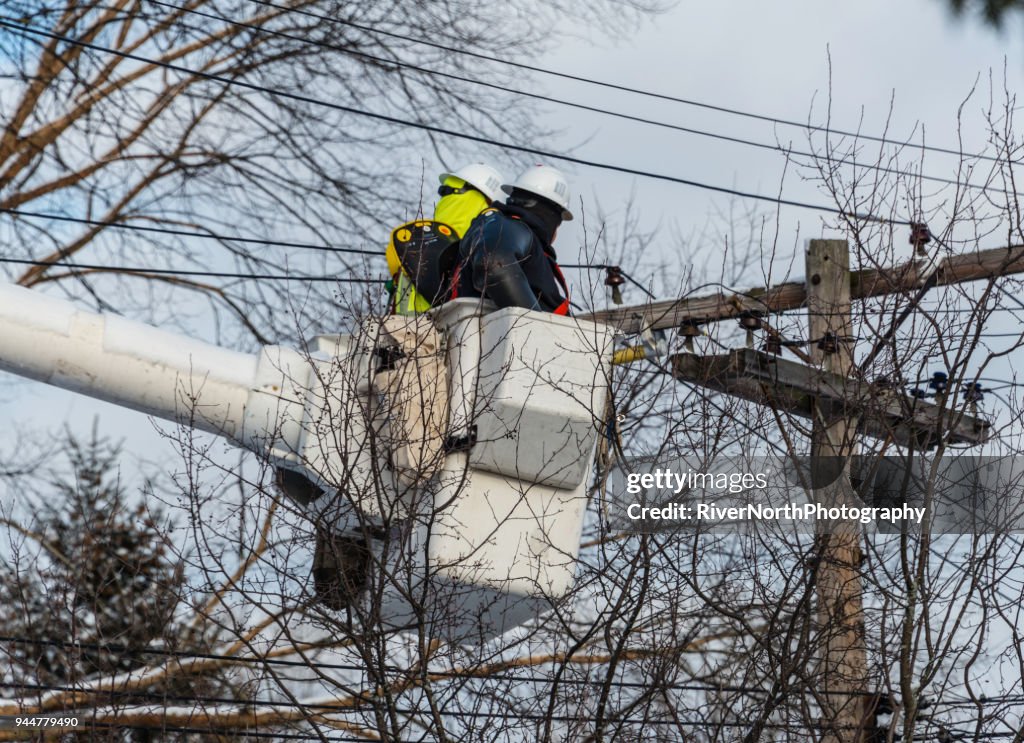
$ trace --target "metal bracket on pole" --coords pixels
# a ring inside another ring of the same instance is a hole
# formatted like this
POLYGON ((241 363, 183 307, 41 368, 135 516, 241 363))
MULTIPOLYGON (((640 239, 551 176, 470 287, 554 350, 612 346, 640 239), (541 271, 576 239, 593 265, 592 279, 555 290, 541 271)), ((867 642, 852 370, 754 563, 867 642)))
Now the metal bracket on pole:
POLYGON ((978 445, 988 440, 991 434, 991 422, 985 419, 916 399, 894 388, 883 389, 867 380, 843 377, 753 349, 738 349, 725 354, 715 355, 676 354, 669 357, 668 364, 675 378, 772 407, 806 419, 813 419, 813 399, 826 415, 837 415, 848 410, 857 416, 859 433, 882 439, 891 437, 895 444, 905 447, 931 449, 942 440, 949 444, 978 445))

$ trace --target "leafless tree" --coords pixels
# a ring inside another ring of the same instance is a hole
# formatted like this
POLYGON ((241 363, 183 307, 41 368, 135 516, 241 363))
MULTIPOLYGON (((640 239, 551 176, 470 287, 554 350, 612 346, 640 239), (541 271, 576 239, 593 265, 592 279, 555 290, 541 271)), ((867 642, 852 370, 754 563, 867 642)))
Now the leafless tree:
MULTIPOLYGON (((757 403, 717 391, 721 379, 678 377, 684 365, 746 346, 745 331, 731 322, 692 317, 701 334, 624 337, 625 344, 662 345, 663 356, 617 366, 611 374, 612 405, 590 410, 599 438, 572 591, 501 635, 488 634, 459 600, 459 580, 482 568, 471 555, 450 563, 433 559, 422 534, 445 528, 446 491, 475 497, 466 465, 414 484, 394 485, 392 408, 368 378, 380 369, 324 361, 333 340, 306 347, 332 415, 324 450, 348 452, 326 486, 285 475, 268 460, 232 464, 185 428, 173 430, 183 455, 175 483, 152 494, 183 509, 178 554, 183 560, 180 653, 149 656, 118 676, 99 671, 67 691, 20 701, 30 711, 77 710, 123 728, 377 740, 500 740, 873 741, 1022 739, 1021 583, 1018 469, 972 463, 950 434, 978 416, 992 423, 982 454, 1012 459, 1021 445, 1013 361, 1021 346, 1019 284, 1007 271, 1021 268, 1020 248, 1006 249, 1005 260, 973 283, 928 283, 930 266, 957 255, 966 266, 982 247, 1022 243, 1015 179, 1018 150, 1009 106, 989 114, 994 145, 983 157, 967 158, 938 197, 908 162, 909 150, 880 146, 869 168, 853 169, 849 160, 864 157, 864 142, 831 138, 820 156, 800 165, 844 213, 827 217, 821 232, 848 240, 858 288, 871 277, 879 292, 852 305, 853 338, 832 338, 836 347, 851 345, 856 366, 843 387, 859 419, 846 435, 860 450, 837 475, 867 506, 915 505, 927 510, 924 528, 855 528, 856 562, 836 566, 831 535, 770 522, 742 527, 631 524, 623 475, 658 468, 795 473, 797 479, 772 483, 793 501, 813 501, 821 487, 809 456, 815 428, 853 413, 795 401, 767 383, 757 403), (180 704, 144 696, 159 682, 228 672, 248 696, 217 699, 196 693, 180 704), (852 629, 866 662, 839 692, 825 650, 852 629), (943 459, 1000 473, 964 503, 943 459), (852 616, 829 605, 839 566, 860 602, 852 616), (934 406, 933 426, 911 441, 900 433, 925 404, 934 406), (928 222, 933 236, 914 265, 908 222, 928 222), (831 725, 837 708, 859 710, 857 729, 831 725), (913 479, 884 480, 884 472, 913 473, 913 479)), ((708 272, 681 270, 670 287, 690 297, 721 292, 724 304, 754 302, 767 294, 736 289, 772 276, 783 239, 761 214, 722 212, 733 229, 705 231, 700 243, 720 261, 708 272)), ((830 342, 812 335, 805 311, 775 311, 765 304, 750 350, 774 345, 783 359, 817 367, 830 342)), ((315 239, 332 240, 332 221, 319 210, 337 195, 328 189, 296 201, 298 181, 234 209, 263 211, 276 200, 315 239)), ((183 222, 211 215, 197 197, 226 198, 258 154, 247 152, 180 190, 183 222)), ((379 338, 370 301, 353 293, 332 305, 335 315, 350 317, 356 348, 373 349, 379 338)), ((614 225, 587 226, 596 261, 627 263, 629 239, 654 240, 631 232, 614 225)), ((335 184, 370 220, 387 201, 335 184)), ((647 488, 650 503, 701 500, 700 488, 667 493, 647 488)), ((317 69, 307 75, 322 96, 349 78, 317 69)), ((539 489, 528 481, 510 490, 512 502, 530 502, 539 489)), ((282 87, 280 72, 247 66, 236 74, 268 74, 267 87, 282 87)), ((244 96, 220 115, 251 119, 244 96)), ((293 153, 293 161, 325 184, 327 173, 293 153)), ((585 305, 600 308, 605 288, 597 282, 585 305)), ((305 23, 309 17, 274 13, 273 23, 305 23)), ((300 313, 284 336, 304 336, 300 313)), ((471 413, 484 417, 493 401, 483 398, 471 413)), ((413 365, 409 384, 425 386, 413 365)), ((239 294, 239 308, 256 298, 239 294)))
MULTIPOLYGON (((0 209, 4 210, 3 256, 45 265, 6 264, 7 271, 26 287, 56 282, 103 308, 149 312, 162 323, 197 314, 205 302, 225 319, 222 329, 240 328, 259 341, 295 328, 276 315, 300 296, 321 307, 339 291, 346 296, 362 286, 321 280, 383 277, 382 263, 375 264, 389 227, 416 215, 425 162, 508 157, 457 135, 532 145, 541 144, 546 133, 535 128, 532 103, 514 91, 535 84, 528 70, 487 61, 491 56, 523 61, 549 46, 557 23, 618 31, 661 5, 643 0, 578 4, 559 2, 354 3, 335 0, 208 0, 180 2, 156 0, 21 0, 5 4, 0 65, 0 209), (159 273, 166 269, 318 277, 322 282, 256 282, 159 273), (50 267, 50 262, 71 262, 87 268, 50 267)), ((319 319, 311 312, 299 326, 306 328, 319 319)))

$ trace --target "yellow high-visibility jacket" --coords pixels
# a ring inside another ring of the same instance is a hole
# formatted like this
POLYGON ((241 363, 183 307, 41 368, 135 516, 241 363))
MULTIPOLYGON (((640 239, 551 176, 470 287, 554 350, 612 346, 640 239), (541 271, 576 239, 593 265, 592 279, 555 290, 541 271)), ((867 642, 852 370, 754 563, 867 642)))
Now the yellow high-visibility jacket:
MULTIPOLYGON (((461 237, 472 222, 489 204, 485 196, 475 189, 471 188, 462 193, 450 194, 442 197, 436 205, 433 220, 449 226, 457 236, 461 237)), ((416 315, 431 309, 431 304, 427 299, 417 293, 408 275, 402 268, 394 242, 389 240, 386 252, 389 273, 394 281, 394 313, 401 315, 416 315)), ((443 184, 456 189, 462 189, 466 184, 463 180, 450 175, 443 184)))

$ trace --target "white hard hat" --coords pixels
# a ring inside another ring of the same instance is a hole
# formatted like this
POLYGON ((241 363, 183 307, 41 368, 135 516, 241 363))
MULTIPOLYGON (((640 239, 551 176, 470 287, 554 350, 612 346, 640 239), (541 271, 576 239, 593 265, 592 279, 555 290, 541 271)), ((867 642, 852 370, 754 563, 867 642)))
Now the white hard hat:
POLYGON ((502 190, 510 194, 513 188, 528 192, 542 197, 562 208, 562 219, 569 222, 574 217, 569 209, 570 201, 570 192, 567 178, 561 171, 553 167, 544 165, 535 165, 521 174, 515 183, 502 185, 502 190))
POLYGON ((500 196, 500 188, 503 178, 501 174, 494 168, 484 163, 472 163, 450 173, 442 173, 439 177, 440 184, 444 184, 445 180, 450 177, 461 179, 481 192, 491 201, 497 200, 500 196))

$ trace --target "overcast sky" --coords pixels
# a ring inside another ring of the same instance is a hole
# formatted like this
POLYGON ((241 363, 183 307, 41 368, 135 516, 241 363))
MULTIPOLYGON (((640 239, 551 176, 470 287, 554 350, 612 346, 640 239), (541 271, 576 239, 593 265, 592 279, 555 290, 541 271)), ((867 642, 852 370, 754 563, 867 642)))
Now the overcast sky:
MULTIPOLYGON (((977 81, 979 88, 963 110, 963 148, 968 151, 980 151, 987 144, 983 110, 989 103, 989 74, 1001 88, 1004 69, 1009 90, 1019 92, 1024 72, 1020 25, 1014 22, 1003 33, 991 30, 975 19, 954 19, 943 3, 933 0, 849 3, 794 2, 768 3, 745 0, 719 3, 685 2, 617 45, 570 43, 548 61, 551 67, 661 93, 780 118, 824 123, 830 99, 829 61, 831 57, 831 126, 880 135, 887 126, 892 137, 954 148, 958 146, 958 109, 977 81)), ((565 141, 587 141, 576 153, 583 157, 772 196, 779 190, 785 161, 781 155, 735 144, 577 112, 554 113, 549 119, 566 127, 565 141)), ((623 93, 615 93, 549 79, 543 80, 550 92, 562 97, 726 135, 808 149, 807 131, 623 93)), ((573 167, 578 193, 612 205, 616 194, 634 185, 651 221, 674 219, 685 227, 697 224, 726 198, 690 188, 573 167)), ((782 189, 786 198, 822 203, 829 200, 811 185, 802 183, 792 167, 782 189)), ((791 208, 783 210, 784 234, 799 224, 807 237, 820 231, 820 216, 791 208)), ((923 172, 955 178, 956 158, 928 152, 923 172)), ((865 143, 864 160, 877 153, 877 146, 865 143)), ((812 143, 823 147, 826 138, 817 133, 812 143)), ((915 160, 908 151, 902 160, 915 160)))
MULTIPOLYGON (((623 85, 781 118, 823 122, 829 97, 829 60, 831 56, 831 120, 834 127, 881 134, 888 120, 891 137, 924 139, 929 145, 958 146, 957 110, 977 81, 978 89, 963 111, 963 149, 974 152, 987 146, 983 110, 988 105, 990 73, 1001 90, 1004 73, 1011 95, 1024 89, 1024 29, 1015 20, 999 33, 973 18, 956 20, 939 0, 871 0, 855 3, 826 3, 808 0, 766 3, 761 0, 731 0, 727 2, 682 2, 671 12, 612 38, 595 34, 568 38, 538 63, 544 66, 623 85)), ((576 156, 770 196, 778 193, 785 160, 777 154, 548 105, 541 122, 562 131, 556 145, 577 145, 576 156)), ((648 249, 662 255, 673 246, 667 226, 673 223, 684 236, 699 228, 714 209, 726 206, 729 200, 696 189, 577 166, 566 166, 587 213, 594 213, 596 200, 613 212, 634 188, 646 225, 665 224, 661 239, 648 249)), ((65 419, 75 430, 86 431, 99 414, 102 432, 128 438, 128 454, 150 458, 172 455, 144 416, 33 384, 0 386, 0 405, 8 419, 28 426, 58 428, 65 419)), ((536 89, 549 95, 696 128, 769 143, 790 142, 798 150, 808 147, 807 132, 624 93, 617 93, 546 77, 537 77, 536 89)), ((780 222, 780 242, 793 247, 801 239, 823 233, 819 214, 784 207, 780 222)), ((829 203, 813 184, 803 183, 792 169, 782 185, 784 198, 829 203)), ((578 222, 563 228, 558 243, 563 261, 575 258, 582 235, 578 222)), ((923 164, 924 173, 955 178, 955 158, 929 153, 923 164)), ((466 148, 467 159, 487 158, 487 153, 466 148)))

